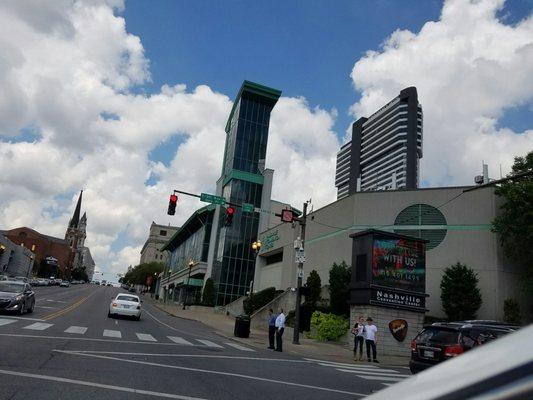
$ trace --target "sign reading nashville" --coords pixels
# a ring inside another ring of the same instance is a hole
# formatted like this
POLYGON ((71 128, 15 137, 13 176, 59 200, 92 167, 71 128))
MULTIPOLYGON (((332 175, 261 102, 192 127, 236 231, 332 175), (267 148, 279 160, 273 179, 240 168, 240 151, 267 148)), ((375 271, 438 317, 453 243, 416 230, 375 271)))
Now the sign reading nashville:
POLYGON ((400 293, 393 290, 380 289, 376 288, 371 288, 371 303, 378 303, 384 305, 404 307, 423 309, 425 308, 425 295, 407 294, 400 293))

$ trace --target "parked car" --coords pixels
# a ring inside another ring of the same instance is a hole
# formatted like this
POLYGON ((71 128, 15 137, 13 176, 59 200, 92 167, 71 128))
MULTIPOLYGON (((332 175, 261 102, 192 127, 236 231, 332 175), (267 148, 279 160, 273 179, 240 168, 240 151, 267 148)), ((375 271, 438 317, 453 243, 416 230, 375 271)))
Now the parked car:
POLYGON ((21 281, 2 281, 0 284, 0 310, 15 312, 22 315, 25 312, 32 313, 35 306, 35 294, 30 285, 21 281))
POLYGON ((412 373, 416 373, 449 359, 457 356, 476 347, 480 346, 501 336, 515 331, 520 327, 496 321, 490 321, 473 320, 469 321, 451 322, 434 323, 425 327, 411 342, 411 358, 409 366, 412 373))
POLYGON ((23 276, 16 276, 13 280, 17 281, 21 281, 27 283, 29 283, 29 279, 27 277, 23 276))
POLYGON ((451 360, 436 366, 368 396, 364 400, 383 400, 398 399, 421 400, 453 400, 476 399, 519 400, 533 398, 533 388, 531 374, 533 367, 533 351, 530 340, 533 336, 533 325, 529 325, 513 333, 468 352, 460 357, 455 357, 451 360))
POLYGON ((141 314, 141 301, 138 296, 129 294, 118 294, 112 301, 109 307, 108 317, 111 317, 119 315, 128 316, 134 317, 136 320, 140 320, 141 314))
POLYGON ((58 285, 61 287, 69 287, 70 285, 69 281, 65 280, 63 281, 58 285))
POLYGON ((135 293, 135 288, 133 287, 131 287, 127 290, 131 293, 135 293))
POLYGON ((6 275, 0 275, 0 281, 5 281, 9 280, 9 277, 6 275))

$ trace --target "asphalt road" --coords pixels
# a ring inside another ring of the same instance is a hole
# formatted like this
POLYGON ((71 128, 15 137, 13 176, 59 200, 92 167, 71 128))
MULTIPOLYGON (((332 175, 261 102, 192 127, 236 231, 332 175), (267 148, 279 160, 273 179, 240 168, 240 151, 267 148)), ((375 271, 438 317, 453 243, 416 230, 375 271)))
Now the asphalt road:
POLYGON ((107 318, 109 302, 120 290, 115 288, 90 285, 76 285, 68 288, 52 287, 36 288, 36 307, 34 313, 21 316, 0 314, 0 399, 133 399, 156 398, 187 399, 306 399, 358 399, 403 379, 409 374, 407 370, 372 364, 347 365, 300 358, 250 346, 220 336, 201 323, 170 316, 144 301, 141 321, 107 318))

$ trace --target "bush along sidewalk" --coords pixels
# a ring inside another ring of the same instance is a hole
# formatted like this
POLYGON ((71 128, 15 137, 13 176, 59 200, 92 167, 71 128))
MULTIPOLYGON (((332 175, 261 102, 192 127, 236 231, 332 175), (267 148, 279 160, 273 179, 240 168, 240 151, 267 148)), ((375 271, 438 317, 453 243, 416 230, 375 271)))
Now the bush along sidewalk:
POLYGON ((324 313, 316 311, 312 314, 311 321, 311 330, 308 337, 322 341, 336 341, 341 337, 347 333, 349 327, 349 323, 348 319, 337 315, 324 313))

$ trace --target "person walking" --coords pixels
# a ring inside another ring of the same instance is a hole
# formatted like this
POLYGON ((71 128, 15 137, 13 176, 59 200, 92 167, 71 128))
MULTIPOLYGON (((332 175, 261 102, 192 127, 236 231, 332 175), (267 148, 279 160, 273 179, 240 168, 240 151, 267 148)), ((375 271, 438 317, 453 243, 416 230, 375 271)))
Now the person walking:
POLYGON ((354 360, 358 360, 361 361, 363 356, 363 344, 365 340, 365 332, 364 317, 360 315, 351 331, 352 334, 354 334, 354 349, 353 347, 354 360), (359 356, 357 356, 357 349, 359 349, 359 356))
POLYGON ((271 307, 268 311, 268 329, 269 345, 268 349, 275 349, 274 344, 276 329, 275 324, 277 317, 277 315, 273 313, 273 309, 271 307))
POLYGON ((283 309, 280 309, 280 313, 276 318, 275 322, 276 338, 276 347, 275 351, 277 351, 282 352, 282 337, 284 332, 285 322, 285 317, 283 309))
POLYGON ((377 351, 376 347, 377 339, 377 327, 373 324, 373 320, 370 316, 366 320, 367 323, 364 328, 365 334, 365 338, 367 357, 367 361, 370 362, 371 360, 370 349, 372 349, 372 358, 373 362, 378 363, 377 356, 377 351))

